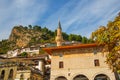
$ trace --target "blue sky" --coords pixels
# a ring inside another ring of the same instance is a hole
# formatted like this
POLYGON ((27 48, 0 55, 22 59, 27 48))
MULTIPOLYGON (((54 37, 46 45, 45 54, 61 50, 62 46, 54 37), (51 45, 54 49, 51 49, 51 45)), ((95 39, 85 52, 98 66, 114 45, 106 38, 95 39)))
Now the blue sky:
POLYGON ((8 38, 13 27, 14 26, 19 25, 28 26, 29 24, 34 25, 40 25, 40 26, 49 28, 49 29, 54 31, 57 28, 59 19, 60 21, 62 26, 62 30, 67 33, 79 34, 83 36, 89 37, 91 33, 92 32, 102 25, 106 25, 108 21, 112 21, 113 20, 116 15, 117 17, 118 12, 120 12, 120 0, 0 0, 0 40, 8 38))

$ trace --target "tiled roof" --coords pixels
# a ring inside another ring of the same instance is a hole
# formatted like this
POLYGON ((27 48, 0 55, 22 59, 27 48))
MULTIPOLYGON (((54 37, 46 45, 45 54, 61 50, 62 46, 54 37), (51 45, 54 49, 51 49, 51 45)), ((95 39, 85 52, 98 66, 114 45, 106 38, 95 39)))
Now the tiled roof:
POLYGON ((80 44, 76 45, 64 46, 55 47, 47 48, 43 48, 43 51, 44 49, 47 53, 52 54, 53 51, 60 50, 64 50, 71 49, 84 48, 96 47, 99 46, 95 43, 91 44, 80 44))

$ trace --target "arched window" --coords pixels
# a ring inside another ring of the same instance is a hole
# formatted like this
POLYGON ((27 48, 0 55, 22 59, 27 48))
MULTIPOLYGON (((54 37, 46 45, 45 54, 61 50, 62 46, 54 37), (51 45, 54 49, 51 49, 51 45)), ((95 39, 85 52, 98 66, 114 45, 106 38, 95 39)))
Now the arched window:
POLYGON ((67 80, 64 76, 60 76, 55 79, 56 80, 67 80))
POLYGON ((110 80, 108 76, 104 74, 99 74, 95 76, 94 80, 110 80))
POLYGON ((9 75, 8 79, 12 79, 11 80, 13 79, 13 69, 11 69, 9 73, 9 75))
POLYGON ((2 70, 0 79, 3 79, 4 80, 5 74, 5 70, 2 70))
POLYGON ((74 77, 73 80, 89 80, 86 76, 82 75, 78 75, 74 77))

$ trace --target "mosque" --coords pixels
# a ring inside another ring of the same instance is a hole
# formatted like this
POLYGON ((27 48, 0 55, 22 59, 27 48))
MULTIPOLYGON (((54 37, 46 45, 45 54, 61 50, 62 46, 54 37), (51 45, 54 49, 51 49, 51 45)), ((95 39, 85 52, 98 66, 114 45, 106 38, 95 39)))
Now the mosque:
POLYGON ((59 22, 58 26, 56 39, 57 47, 44 48, 44 49, 47 53, 51 55, 51 71, 50 80, 115 80, 115 76, 111 69, 110 70, 108 66, 105 62, 106 58, 106 54, 108 54, 108 52, 105 52, 104 55, 102 51, 103 47, 104 46, 98 46, 98 45, 94 43, 90 44, 81 44, 65 46, 62 45, 63 41, 62 30, 60 22, 59 22))

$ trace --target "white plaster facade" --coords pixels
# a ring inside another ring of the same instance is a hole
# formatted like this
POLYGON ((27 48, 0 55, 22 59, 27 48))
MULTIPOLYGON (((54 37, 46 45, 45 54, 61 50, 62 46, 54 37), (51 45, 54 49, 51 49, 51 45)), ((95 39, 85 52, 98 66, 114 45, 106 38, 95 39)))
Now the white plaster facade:
POLYGON ((25 48, 13 50, 7 52, 7 56, 5 57, 12 58, 10 57, 15 57, 20 54, 24 52, 26 52, 30 54, 31 56, 35 54, 39 54, 39 47, 28 47, 30 48, 25 48))

